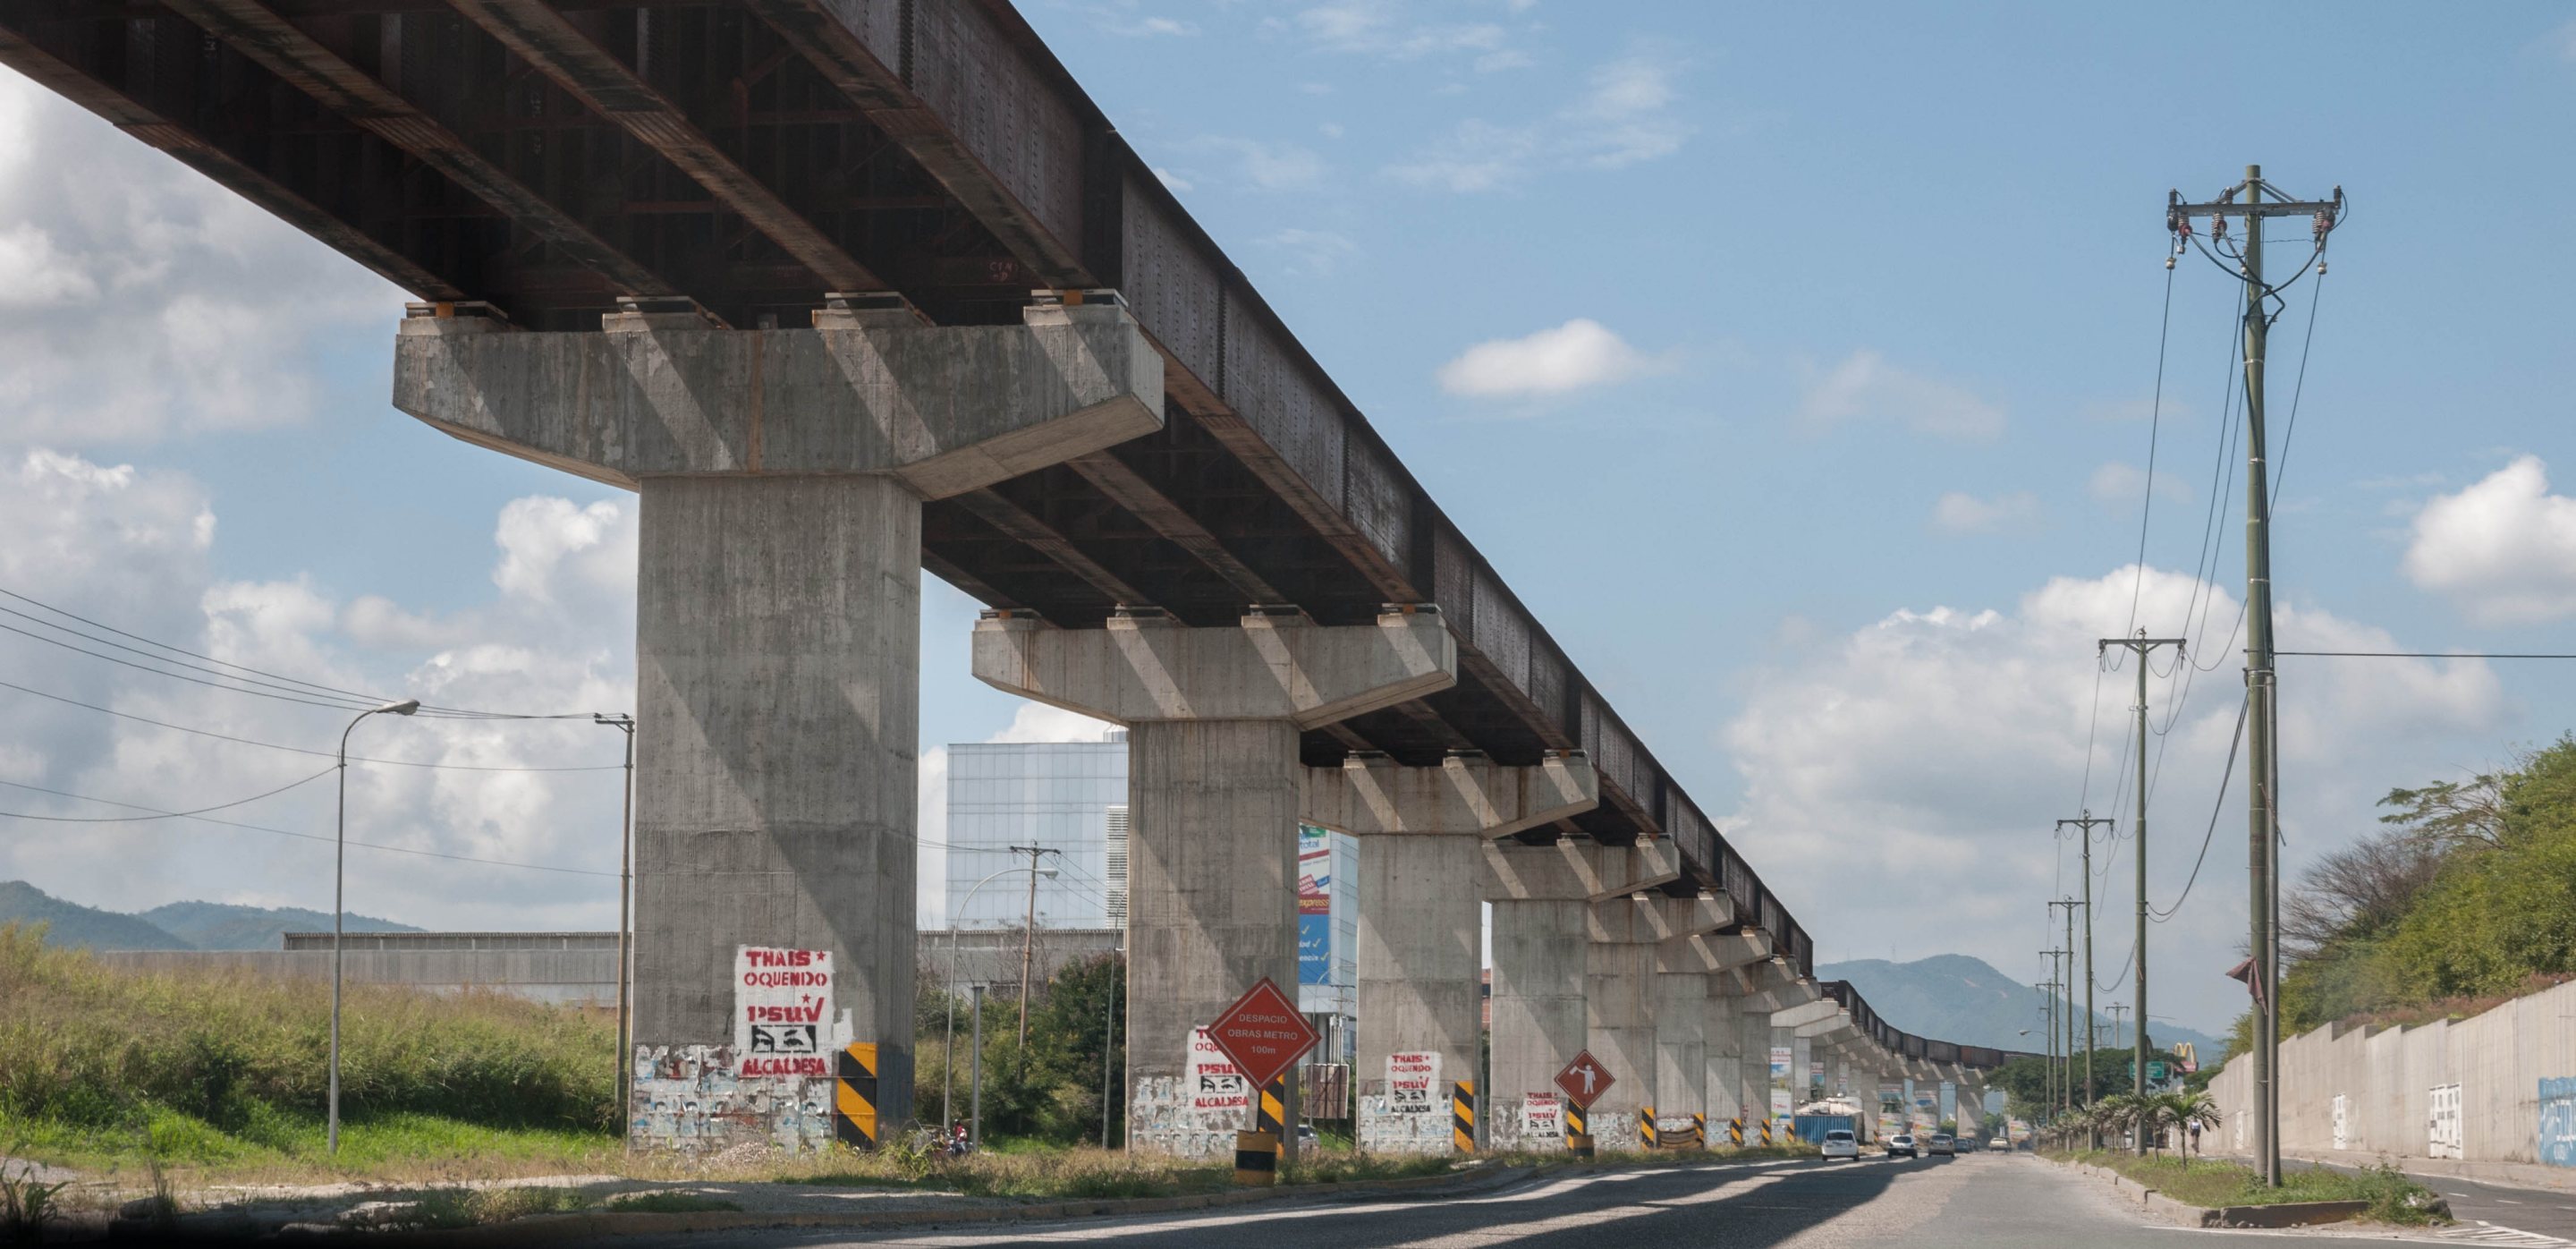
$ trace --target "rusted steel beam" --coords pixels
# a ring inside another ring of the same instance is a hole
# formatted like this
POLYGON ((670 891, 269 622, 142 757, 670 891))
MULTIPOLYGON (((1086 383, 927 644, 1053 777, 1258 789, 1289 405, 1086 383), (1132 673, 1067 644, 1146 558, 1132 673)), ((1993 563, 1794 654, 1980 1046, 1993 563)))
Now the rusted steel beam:
POLYGON ((166 0, 166 7, 193 22, 356 125, 405 150, 563 253, 565 258, 603 275, 623 293, 646 295, 682 294, 663 278, 592 232, 576 219, 474 151, 460 136, 257 0, 166 0))
POLYGON ((14 31, 0 27, 0 62, 110 122, 119 130, 163 152, 338 251, 396 285, 426 300, 457 301, 473 296, 382 242, 151 110, 115 88, 66 63, 14 31))
POLYGON ((1068 461, 1066 466, 1161 537, 1189 553, 1244 595, 1244 603, 1286 603, 1290 600, 1227 550, 1216 536, 1139 473, 1109 452, 1097 452, 1068 461))
POLYGON ((1047 284, 1063 289, 1098 285, 1097 276, 1083 264, 1071 241, 1061 240, 972 151, 951 126, 906 85, 900 67, 890 67, 840 15, 830 0, 743 0, 746 8, 769 26, 960 202, 1011 254, 1047 284))
POLYGON ((723 204, 813 271, 831 291, 877 291, 891 287, 728 155, 676 105, 542 0, 448 0, 451 6, 599 115, 616 124, 665 157, 723 204))
POLYGON ((982 489, 955 496, 956 503, 1000 532, 1042 554, 1108 597, 1113 606, 1154 606, 1153 600, 1099 563, 1082 553, 1072 541, 1041 519, 992 490, 982 489))

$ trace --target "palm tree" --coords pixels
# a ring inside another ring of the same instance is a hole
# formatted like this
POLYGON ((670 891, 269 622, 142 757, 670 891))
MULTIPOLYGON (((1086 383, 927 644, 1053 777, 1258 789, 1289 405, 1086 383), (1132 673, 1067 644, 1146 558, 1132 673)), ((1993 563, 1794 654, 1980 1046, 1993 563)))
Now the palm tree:
POLYGON ((2106 1096, 2097 1101, 2091 1109, 2090 1117, 2092 1124, 2107 1132, 2115 1133, 2147 1129, 2146 1113, 2148 1100, 2133 1094, 2121 1093, 2106 1096))
POLYGON ((2205 1129, 2214 1129, 2220 1121, 2220 1115, 2212 1097, 2204 1091, 2151 1094, 2145 1099, 2141 1109, 2149 1131, 2156 1133, 2160 1150, 2162 1132, 2169 1127, 2179 1134, 2185 1134, 2191 1124, 2198 1123, 2205 1129))

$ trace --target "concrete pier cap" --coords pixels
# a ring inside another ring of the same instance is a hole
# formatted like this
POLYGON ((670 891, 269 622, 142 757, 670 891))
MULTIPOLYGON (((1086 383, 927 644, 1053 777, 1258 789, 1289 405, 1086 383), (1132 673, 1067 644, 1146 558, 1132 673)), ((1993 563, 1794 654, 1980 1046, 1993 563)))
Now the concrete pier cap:
POLYGON ((836 1139, 863 1144, 912 1118, 921 506, 1160 429, 1164 362, 1114 292, 1041 293, 1014 326, 932 326, 896 295, 830 295, 805 329, 725 329, 686 299, 625 298, 597 332, 518 332, 484 305, 414 304, 396 333, 393 404, 436 428, 481 446, 639 492, 635 817, 634 1088, 628 1134, 634 1145, 712 1151, 755 1142, 800 1151, 836 1139), (863 1046, 877 1089, 871 1109, 857 1114, 835 1096, 836 1051, 863 1046))
MULTIPOLYGON (((1309 803, 1310 776, 1299 755, 1302 731, 1444 690, 1456 681, 1456 644, 1435 606, 1389 605, 1370 625, 1322 626, 1295 610, 1255 609, 1234 627, 1190 628, 1158 612, 1120 611, 1098 629, 1057 628, 1022 612, 990 611, 974 627, 973 675, 997 688, 1129 728, 1128 1096, 1130 1148, 1189 1157, 1216 1157, 1233 1149, 1233 1131, 1251 1126, 1247 1108, 1212 1093, 1193 1034, 1265 977, 1293 993, 1297 968, 1295 830, 1309 803)), ((1297 1113, 1293 1077, 1283 1111, 1292 1121, 1297 1113)))
MULTIPOLYGON (((1305 822, 1358 837, 1358 1022, 1354 1072, 1358 1145, 1379 1152, 1446 1153, 1455 1145, 1445 1105, 1428 1107, 1398 1091, 1398 1081, 1429 1082, 1443 1097, 1461 1080, 1483 1101, 1482 920, 1480 894, 1472 887, 1484 865, 1486 841, 1557 822, 1596 805, 1599 785, 1588 757, 1577 751, 1549 751, 1537 765, 1501 766, 1478 752, 1459 751, 1430 767, 1403 767, 1381 752, 1356 752, 1337 767, 1307 768, 1305 822)), ((1480 1130, 1495 1116, 1477 1115, 1480 1130)))

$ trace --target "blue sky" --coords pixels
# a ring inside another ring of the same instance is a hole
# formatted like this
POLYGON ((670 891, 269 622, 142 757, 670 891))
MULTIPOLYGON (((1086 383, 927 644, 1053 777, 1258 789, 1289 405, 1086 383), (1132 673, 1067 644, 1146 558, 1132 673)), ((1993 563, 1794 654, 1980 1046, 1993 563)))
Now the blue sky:
MULTIPOLYGON (((2233 283, 2194 257, 2174 272, 2146 576, 2134 562, 2164 299, 2165 190, 2208 199, 2253 161, 2303 195, 2345 186, 2355 209, 2333 246, 2277 532, 2283 640, 2361 649, 2576 650, 2576 454, 2567 450, 2570 114, 2576 113, 2576 25, 2562 6, 2217 6, 1738 6, 1427 0, 1275 5, 1026 0, 1026 16, 1616 706, 1841 958, 1971 952, 2032 980, 2046 897, 2071 887, 2047 822, 2113 802, 2129 673, 2096 681, 2091 642, 2138 620, 2161 635, 2216 607, 2155 795, 2148 890, 2162 908, 2189 878, 2234 720, 2230 643, 2243 551, 2233 495, 2212 538, 2214 594, 2198 587, 2233 333, 2233 283)), ((385 405, 396 292, 23 81, 1 80, 0 521, 42 538, 0 552, 0 586, 280 671, 574 710, 631 696, 632 498, 437 436, 385 405)), ((2496 761, 2569 728, 2570 678, 2556 666, 2307 661, 2284 670, 2287 819, 2293 862, 2368 829, 2377 793, 2496 761)), ((139 907, 189 895, 314 904, 312 846, 235 830, 112 826, 71 838, 0 825, 0 870, 81 900, 139 907)), ((593 868, 613 865, 614 788, 601 775, 378 771, 384 839, 417 848, 593 868)), ((0 702, 0 779, 148 804, 231 798, 303 774, 293 765, 26 702, 0 702)), ((614 903, 594 878, 378 856, 359 909, 455 926, 605 925, 614 903)), ((2151 937, 2160 1000, 2207 1029, 2238 1008, 2223 969, 2242 914, 2243 819, 2231 805, 2181 912, 2151 937)), ((0 679, 269 740, 313 741, 327 714, 188 695, 0 634, 0 679)), ((965 678, 965 599, 934 589, 924 617, 923 744, 1079 731, 965 678)), ((389 728, 424 757, 563 765, 614 761, 607 733, 389 728)), ((2275 426, 2284 421, 2309 302, 2302 287, 2274 335, 2275 426)), ((327 830, 328 794, 311 786, 258 807, 262 823, 327 830)), ((2126 944, 2127 913, 2104 904, 2104 978, 2126 944)), ((2098 889, 2130 890, 2121 842, 2098 889)))

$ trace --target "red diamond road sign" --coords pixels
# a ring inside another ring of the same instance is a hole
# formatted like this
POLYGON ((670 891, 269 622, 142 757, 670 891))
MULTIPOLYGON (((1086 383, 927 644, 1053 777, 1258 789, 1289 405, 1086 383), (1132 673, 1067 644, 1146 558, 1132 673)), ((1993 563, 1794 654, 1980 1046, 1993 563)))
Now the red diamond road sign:
POLYGON ((1587 1110, 1616 1080, 1587 1050, 1582 1051, 1556 1075, 1554 1082, 1577 1106, 1587 1110))
POLYGON ((1285 996, 1267 976, 1224 1011, 1207 1029, 1212 1042, 1231 1058, 1256 1089, 1268 1085, 1314 1045, 1319 1036, 1305 1020, 1294 1002, 1285 996))

